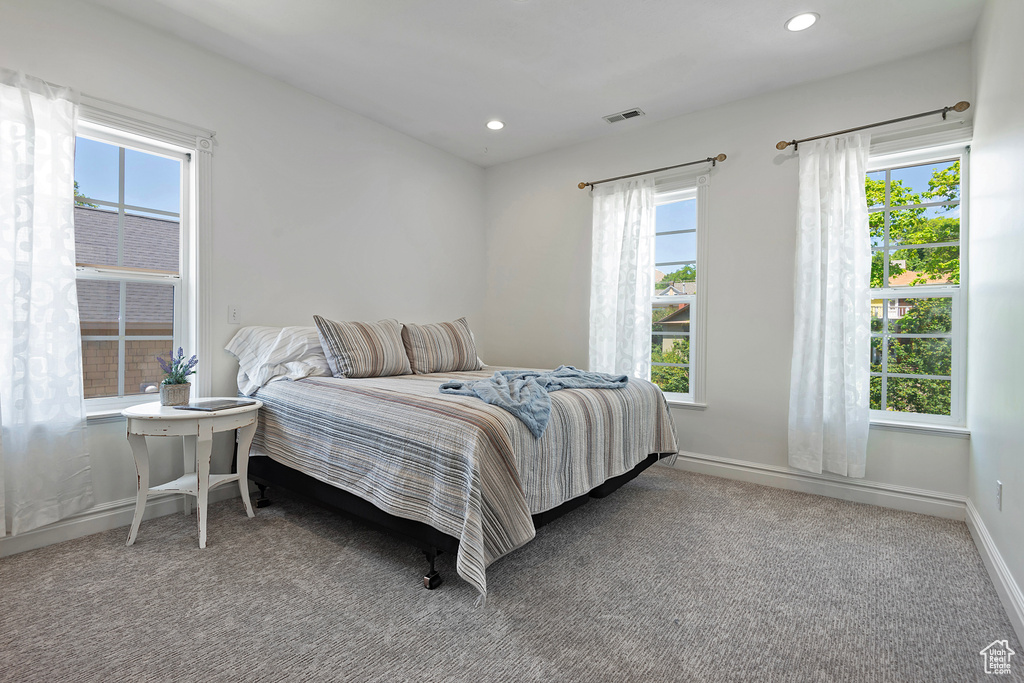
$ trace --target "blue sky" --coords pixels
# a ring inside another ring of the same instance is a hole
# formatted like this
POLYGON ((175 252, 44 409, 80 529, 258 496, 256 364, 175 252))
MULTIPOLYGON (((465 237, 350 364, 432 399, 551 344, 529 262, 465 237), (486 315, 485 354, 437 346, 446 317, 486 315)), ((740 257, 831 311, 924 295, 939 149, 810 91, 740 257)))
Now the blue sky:
MULTIPOLYGON (((177 160, 129 149, 125 150, 125 204, 147 208, 178 213, 180 208, 181 163, 177 160)), ((81 193, 91 198, 118 203, 119 154, 117 146, 84 138, 79 136, 76 141, 75 176, 81 193)))
MULTIPOLYGON (((690 199, 656 207, 656 232, 690 229, 696 229, 696 199, 690 199)), ((696 259, 696 232, 656 237, 656 254, 655 259, 657 263, 692 260, 696 259)), ((683 266, 663 266, 658 268, 667 275, 683 266)))

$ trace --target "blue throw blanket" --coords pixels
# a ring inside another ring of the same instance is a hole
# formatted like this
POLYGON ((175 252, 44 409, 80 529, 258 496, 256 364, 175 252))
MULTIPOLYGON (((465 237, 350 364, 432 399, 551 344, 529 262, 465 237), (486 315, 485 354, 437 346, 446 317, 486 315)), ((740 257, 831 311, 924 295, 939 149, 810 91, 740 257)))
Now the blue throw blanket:
POLYGON ((514 370, 499 371, 487 379, 468 381, 447 381, 439 387, 441 393, 475 396, 488 403, 503 408, 521 420, 530 430, 534 436, 539 438, 545 430, 550 418, 551 408, 550 392, 562 389, 578 389, 591 388, 612 389, 621 388, 628 383, 628 376, 583 371, 571 366, 562 366, 552 371, 514 370))

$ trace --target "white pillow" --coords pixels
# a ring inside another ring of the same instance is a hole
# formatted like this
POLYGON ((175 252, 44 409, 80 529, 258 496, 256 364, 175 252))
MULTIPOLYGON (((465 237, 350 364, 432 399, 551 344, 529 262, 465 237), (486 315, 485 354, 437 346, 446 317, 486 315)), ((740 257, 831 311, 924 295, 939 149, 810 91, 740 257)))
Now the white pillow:
POLYGON ((270 382, 282 379, 296 380, 311 376, 331 376, 332 373, 320 343, 316 326, 269 327, 265 326, 249 326, 240 329, 225 348, 239 359, 238 390, 245 395, 251 395, 270 382))

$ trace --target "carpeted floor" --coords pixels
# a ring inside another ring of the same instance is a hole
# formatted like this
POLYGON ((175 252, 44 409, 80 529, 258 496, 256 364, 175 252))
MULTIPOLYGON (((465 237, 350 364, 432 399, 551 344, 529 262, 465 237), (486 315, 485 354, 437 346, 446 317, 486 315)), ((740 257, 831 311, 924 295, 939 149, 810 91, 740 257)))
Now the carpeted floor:
POLYGON ((476 593, 457 577, 451 556, 438 562, 447 583, 432 593, 419 585, 426 562, 415 548, 276 491, 275 504, 248 520, 238 499, 211 506, 208 549, 198 550, 193 518, 175 515, 144 522, 135 547, 124 547, 127 527, 0 560, 0 680, 21 681, 679 681, 986 681, 980 649, 1004 638, 1018 654, 1009 680, 1022 680, 1024 655, 963 523, 655 467, 607 499, 597 500, 542 529, 534 541, 488 568, 489 596, 485 608, 476 606, 476 593))

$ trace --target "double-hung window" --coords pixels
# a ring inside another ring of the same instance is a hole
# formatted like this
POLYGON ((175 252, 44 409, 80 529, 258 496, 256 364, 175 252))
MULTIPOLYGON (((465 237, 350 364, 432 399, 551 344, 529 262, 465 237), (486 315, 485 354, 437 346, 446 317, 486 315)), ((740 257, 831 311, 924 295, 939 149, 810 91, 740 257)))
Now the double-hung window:
POLYGON ((699 404, 703 402, 703 356, 705 287, 701 264, 704 241, 703 230, 707 175, 685 183, 658 182, 655 193, 655 259, 654 290, 652 294, 651 381, 658 385, 672 402, 699 404))
POLYGON ((963 147, 938 149, 871 159, 866 184, 872 249, 871 292, 870 406, 873 420, 901 420, 957 425, 964 423, 965 267, 961 260, 962 245, 966 243, 966 213, 962 211, 962 189, 967 163, 967 150, 963 147))
MULTIPOLYGON (((132 110, 126 115, 104 106, 83 106, 75 149, 75 242, 84 388, 89 415, 113 412, 132 404, 153 400, 164 375, 157 359, 180 347, 205 356, 199 332, 197 215, 209 215, 208 190, 200 203, 197 188, 208 186, 209 167, 207 158, 200 175, 195 159, 198 149, 212 150, 212 137, 174 121, 167 127, 163 119, 132 110)), ((203 395, 203 385, 192 395, 203 395)))

